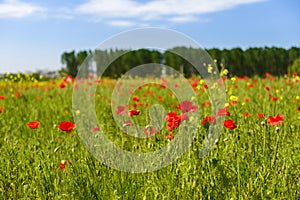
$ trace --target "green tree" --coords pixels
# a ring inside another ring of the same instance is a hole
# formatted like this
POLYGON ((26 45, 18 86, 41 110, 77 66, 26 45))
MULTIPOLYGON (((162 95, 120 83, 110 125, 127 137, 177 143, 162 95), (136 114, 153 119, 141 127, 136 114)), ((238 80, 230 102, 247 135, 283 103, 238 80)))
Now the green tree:
POLYGON ((78 71, 78 63, 75 53, 75 51, 70 51, 72 52, 64 52, 61 57, 61 62, 64 64, 66 64, 66 73, 67 71, 68 75, 70 75, 74 77, 77 75, 78 71))

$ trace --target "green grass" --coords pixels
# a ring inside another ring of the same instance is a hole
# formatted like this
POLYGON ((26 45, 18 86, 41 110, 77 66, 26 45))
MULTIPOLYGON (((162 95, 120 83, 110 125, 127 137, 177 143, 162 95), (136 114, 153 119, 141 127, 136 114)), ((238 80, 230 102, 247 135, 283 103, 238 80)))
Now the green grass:
MULTIPOLYGON (((57 128, 61 121, 73 121, 72 108, 72 84, 62 89, 58 88, 59 79, 56 84, 51 82, 29 83, 13 83, 6 81, 0 82, 0 95, 5 96, 5 100, 0 100, 0 107, 4 105, 4 109, 0 116, 0 199, 181 199, 300 199, 300 113, 297 109, 300 104, 300 82, 290 77, 283 77, 272 80, 257 78, 233 81, 229 80, 224 82, 227 90, 228 103, 231 95, 238 97, 238 103, 228 107, 231 116, 225 118, 234 120, 238 127, 234 130, 224 129, 217 144, 209 155, 200 159, 198 155, 206 130, 199 119, 199 132, 191 148, 180 158, 170 165, 155 172, 138 174, 119 171, 108 167, 93 157, 84 146, 76 130, 68 134, 57 128), (270 126, 267 122, 268 116, 284 114, 284 125, 270 126), (29 121, 40 121, 40 128, 33 130, 26 126, 29 121), (63 171, 59 166, 62 160, 70 160, 63 171), (261 120, 257 118, 257 113, 264 113, 265 117, 261 120), (278 97, 277 101, 270 100, 269 94, 278 97), (250 117, 244 117, 245 112, 251 113, 250 117), (18 98, 14 97, 16 92, 22 95, 18 98), (270 91, 265 90, 266 85, 270 87, 270 91), (248 102, 243 101, 247 96, 248 102), (253 83, 253 87, 248 86, 253 83)), ((147 152, 157 150, 168 143, 164 136, 169 132, 165 127, 154 139, 140 140, 126 136, 115 123, 110 112, 110 95, 114 86, 114 80, 105 80, 99 88, 95 96, 96 100, 96 111, 100 124, 106 135, 118 146, 132 152, 147 152)), ((175 100, 168 95, 171 91, 158 87, 149 87, 143 90, 137 90, 134 95, 139 96, 142 102, 148 101, 149 105, 159 102, 157 96, 161 96, 166 99, 162 104, 168 112, 177 108, 170 108, 170 103, 175 100), (147 91, 152 91, 155 96, 143 99, 142 94, 147 91)), ((201 118, 210 115, 210 106, 202 107, 201 103, 209 100, 202 87, 197 92, 201 118)), ((135 122, 142 125, 148 124, 147 107, 137 107, 142 111, 139 116, 134 117, 135 122)))

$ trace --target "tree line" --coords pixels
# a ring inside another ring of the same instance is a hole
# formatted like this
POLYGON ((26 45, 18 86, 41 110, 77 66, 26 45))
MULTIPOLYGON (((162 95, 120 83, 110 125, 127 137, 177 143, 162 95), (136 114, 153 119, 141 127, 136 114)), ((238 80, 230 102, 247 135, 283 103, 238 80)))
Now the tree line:
POLYGON ((207 52, 220 70, 224 68, 228 69, 231 76, 248 76, 250 77, 255 75, 262 76, 267 72, 275 76, 281 76, 289 72, 296 72, 300 74, 300 48, 294 47, 287 49, 275 47, 255 47, 244 50, 240 48, 225 49, 211 48, 202 50, 184 47, 178 47, 162 52, 155 50, 146 49, 132 50, 122 50, 118 49, 87 51, 86 50, 77 52, 73 51, 69 52, 64 52, 61 56, 61 62, 66 66, 61 70, 75 77, 78 72, 80 66, 89 65, 83 68, 85 69, 87 74, 91 72, 101 74, 104 76, 116 78, 127 72, 130 69, 143 64, 154 63, 159 63, 171 67, 184 73, 187 78, 197 73, 192 63, 190 63, 182 57, 177 54, 178 51, 183 53, 179 55, 184 55, 184 52, 188 52, 188 56, 192 58, 201 60, 205 51, 207 52), (84 62, 87 56, 91 56, 94 64, 84 62))

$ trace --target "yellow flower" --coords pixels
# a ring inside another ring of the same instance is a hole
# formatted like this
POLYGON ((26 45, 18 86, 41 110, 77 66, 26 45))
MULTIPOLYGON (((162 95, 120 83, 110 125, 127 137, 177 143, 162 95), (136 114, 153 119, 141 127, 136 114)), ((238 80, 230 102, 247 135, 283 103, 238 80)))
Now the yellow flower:
POLYGON ((205 84, 205 82, 202 78, 199 82, 200 86, 201 85, 205 84))
POLYGON ((238 79, 236 77, 232 77, 231 80, 233 82, 234 82, 238 79))
POLYGON ((229 99, 232 101, 237 101, 238 99, 238 97, 237 96, 231 95, 229 99))
POLYGON ((208 65, 208 71, 207 69, 208 73, 212 73, 213 68, 211 64, 208 65))

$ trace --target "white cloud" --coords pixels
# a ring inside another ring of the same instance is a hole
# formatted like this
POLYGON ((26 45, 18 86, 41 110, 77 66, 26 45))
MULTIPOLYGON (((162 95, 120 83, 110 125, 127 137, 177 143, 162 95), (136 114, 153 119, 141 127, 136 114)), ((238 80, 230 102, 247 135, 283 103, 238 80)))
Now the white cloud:
POLYGON ((111 20, 113 21, 109 21, 108 24, 113 26, 124 27, 130 27, 136 25, 135 23, 131 21, 121 20, 111 20))
POLYGON ((18 0, 6 0, 1 3, 0 4, 0 18, 19 18, 26 17, 26 16, 38 13, 40 13, 46 10, 45 8, 37 6, 27 3, 22 2, 18 0))
POLYGON ((189 22, 198 21, 199 15, 209 13, 216 12, 232 8, 240 5, 261 2, 267 0, 190 0, 186 1, 178 0, 152 0, 144 3, 132 0, 90 0, 87 2, 82 4, 75 8, 75 13, 91 15, 101 21, 105 20, 109 24, 118 26, 126 20, 126 24, 137 22, 143 23, 155 20, 178 23, 179 22, 189 22), (121 23, 115 23, 119 21, 121 23))

